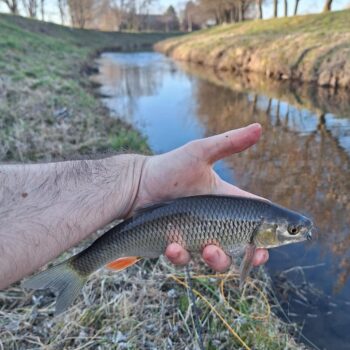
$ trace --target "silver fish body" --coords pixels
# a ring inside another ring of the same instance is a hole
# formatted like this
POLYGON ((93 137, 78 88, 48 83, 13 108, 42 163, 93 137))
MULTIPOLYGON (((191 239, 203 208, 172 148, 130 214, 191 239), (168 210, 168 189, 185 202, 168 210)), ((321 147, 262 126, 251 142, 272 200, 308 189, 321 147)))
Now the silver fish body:
POLYGON ((58 290, 59 294, 56 311, 61 312, 72 302, 90 274, 101 267, 117 259, 125 257, 135 257, 154 258, 160 256, 170 243, 178 243, 191 252, 201 252, 205 246, 212 244, 219 246, 230 256, 236 256, 245 254, 241 267, 241 282, 243 283, 251 268, 254 252, 257 247, 268 248, 304 240, 311 237, 312 222, 307 218, 297 213, 267 201, 245 197, 204 195, 180 198, 167 202, 153 205, 138 211, 134 216, 111 229, 99 238, 89 247, 66 262, 43 272, 26 281, 24 286, 30 288, 52 288, 58 290))

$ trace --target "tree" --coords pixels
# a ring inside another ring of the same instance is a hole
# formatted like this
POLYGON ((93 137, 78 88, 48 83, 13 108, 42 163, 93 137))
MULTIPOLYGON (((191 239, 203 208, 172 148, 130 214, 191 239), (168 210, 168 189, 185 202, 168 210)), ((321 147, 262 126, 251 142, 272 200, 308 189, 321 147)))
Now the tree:
POLYGON ((192 1, 188 1, 186 4, 184 12, 184 22, 185 28, 188 32, 192 32, 192 31, 194 28, 194 20, 195 14, 198 12, 197 7, 192 1))
POLYGON ((261 19, 263 18, 262 0, 256 0, 256 6, 258 10, 258 18, 261 19))
POLYGON ((37 0, 22 0, 23 6, 25 9, 27 13, 30 18, 34 18, 37 16, 38 4, 37 0))
POLYGON ((2 2, 6 4, 9 10, 12 14, 18 14, 18 0, 0 0, 0 2, 2 2))
POLYGON ((168 32, 170 31, 168 30, 178 30, 179 28, 179 23, 177 15, 175 10, 173 6, 171 4, 166 11, 163 16, 163 21, 165 24, 165 31, 168 32))
POLYGON ((331 8, 333 0, 326 0, 323 10, 323 12, 327 12, 331 11, 331 8))
POLYGON ((41 18, 43 22, 45 19, 45 0, 40 0, 41 10, 41 18))
POLYGON ((71 19, 71 22, 72 26, 81 28, 81 29, 85 28, 89 20, 91 20, 93 11, 94 0, 67 0, 68 7, 71 19))
POLYGON ((287 17, 288 15, 288 0, 284 0, 284 16, 287 17))
POLYGON ((62 26, 65 22, 66 10, 65 12, 66 6, 66 0, 57 0, 57 3, 60 15, 61 21, 62 26))
POLYGON ((278 0, 274 0, 274 17, 276 18, 278 15, 278 0))
POLYGON ((300 0, 296 0, 295 2, 294 15, 295 17, 297 15, 298 9, 299 4, 300 0))

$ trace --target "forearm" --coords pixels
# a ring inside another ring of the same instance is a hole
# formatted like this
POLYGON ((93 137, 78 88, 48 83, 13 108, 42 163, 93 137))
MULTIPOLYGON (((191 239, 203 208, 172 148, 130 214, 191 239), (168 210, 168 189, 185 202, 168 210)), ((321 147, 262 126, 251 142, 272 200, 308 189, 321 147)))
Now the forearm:
POLYGON ((130 211, 134 204, 138 189, 145 157, 137 155, 121 155, 98 160, 71 161, 45 164, 7 165, 0 166, 0 289, 32 272, 108 223, 117 218, 124 218, 130 211))

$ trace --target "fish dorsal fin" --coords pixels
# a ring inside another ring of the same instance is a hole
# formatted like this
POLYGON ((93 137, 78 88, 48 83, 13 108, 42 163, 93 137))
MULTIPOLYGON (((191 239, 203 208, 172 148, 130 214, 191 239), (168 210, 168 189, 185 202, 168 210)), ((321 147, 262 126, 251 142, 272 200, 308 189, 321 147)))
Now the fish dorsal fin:
POLYGON ((119 258, 111 262, 106 265, 106 268, 111 269, 109 270, 121 271, 127 268, 128 267, 133 265, 142 259, 138 257, 121 257, 123 258, 119 258))
POLYGON ((146 212, 149 212, 159 208, 162 207, 166 206, 172 203, 174 201, 164 201, 166 202, 162 202, 150 204, 144 206, 136 209, 133 216, 134 218, 146 212))

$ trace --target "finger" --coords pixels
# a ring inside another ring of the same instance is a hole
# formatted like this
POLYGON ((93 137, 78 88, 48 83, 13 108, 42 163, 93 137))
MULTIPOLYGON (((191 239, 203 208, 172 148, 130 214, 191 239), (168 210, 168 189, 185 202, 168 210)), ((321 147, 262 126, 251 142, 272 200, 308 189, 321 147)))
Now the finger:
POLYGON ((210 245, 205 247, 202 253, 202 256, 205 262, 213 269, 219 272, 223 272, 227 270, 231 264, 231 260, 221 249, 214 245, 210 245))
POLYGON ((268 250, 259 248, 255 251, 253 259, 253 264, 254 266, 258 266, 264 264, 268 261, 269 257, 269 255, 268 250))
POLYGON ((180 245, 176 243, 171 243, 167 248, 165 252, 166 257, 174 264, 177 265, 185 265, 189 263, 191 258, 190 257, 189 253, 180 245))
POLYGON ((212 164, 218 160, 228 156, 234 153, 240 152, 255 144, 260 137, 261 133, 261 124, 255 123, 243 128, 232 130, 225 133, 206 138, 204 139, 198 140, 198 150, 199 156, 203 156, 208 162, 212 164))

